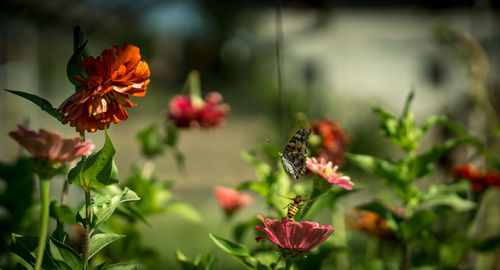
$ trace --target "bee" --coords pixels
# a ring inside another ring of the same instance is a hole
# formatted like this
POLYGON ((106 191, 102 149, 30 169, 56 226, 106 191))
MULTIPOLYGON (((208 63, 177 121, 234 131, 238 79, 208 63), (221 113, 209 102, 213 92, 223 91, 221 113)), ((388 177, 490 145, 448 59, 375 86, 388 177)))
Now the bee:
POLYGON ((293 202, 288 204, 287 206, 282 209, 284 209, 288 207, 287 216, 287 217, 291 219, 292 218, 296 215, 298 211, 302 209, 304 206, 302 203, 303 202, 307 202, 316 200, 316 198, 308 199, 303 199, 301 195, 296 195, 295 198, 287 198, 289 199, 293 201, 293 202))
POLYGON ((303 128, 297 131, 284 148, 282 153, 280 153, 281 162, 285 172, 291 177, 296 180, 303 176, 306 170, 306 156, 308 144, 308 139, 312 131, 311 129, 303 128))

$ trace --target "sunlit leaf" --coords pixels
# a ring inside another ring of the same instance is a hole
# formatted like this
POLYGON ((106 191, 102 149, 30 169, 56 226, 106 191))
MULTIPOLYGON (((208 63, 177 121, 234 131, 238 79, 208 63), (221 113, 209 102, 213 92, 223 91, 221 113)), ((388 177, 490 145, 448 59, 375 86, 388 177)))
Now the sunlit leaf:
POLYGON ((119 182, 118 175, 118 170, 114 162, 113 158, 116 152, 116 151, 108 135, 107 131, 105 131, 105 142, 101 150, 91 155, 84 160, 80 161, 68 174, 68 181, 71 183, 76 183, 86 188, 95 188, 115 184, 119 182))
POLYGON ((90 260, 96 253, 106 246, 117 240, 118 240, 122 238, 126 236, 125 235, 110 233, 100 233, 92 236, 90 240, 88 255, 90 260))
MULTIPOLYGON (((93 198, 91 204, 91 227, 94 228, 98 227, 101 223, 105 222, 113 213, 121 203, 140 200, 140 198, 131 190, 125 187, 122 194, 113 196, 96 194, 93 198)), ((86 215, 84 206, 79 211, 77 219, 80 223, 84 224, 86 215)))
POLYGON ((258 261, 250 255, 247 248, 243 245, 236 243, 230 241, 212 234, 209 234, 210 237, 215 244, 224 251, 240 262, 248 269, 256 269, 258 261))
POLYGON ((100 270, 137 270, 138 268, 136 264, 125 264, 122 263, 118 264, 114 264, 105 266, 100 270))
POLYGON ((83 269, 83 261, 78 253, 68 246, 50 237, 49 241, 49 249, 50 253, 55 260, 63 262, 67 265, 74 270, 79 270, 83 269))
POLYGON ((60 121, 64 118, 58 112, 57 114, 57 109, 53 107, 51 103, 47 100, 38 96, 24 92, 20 91, 4 89, 5 90, 11 93, 24 98, 34 103, 35 104, 50 115, 60 121))

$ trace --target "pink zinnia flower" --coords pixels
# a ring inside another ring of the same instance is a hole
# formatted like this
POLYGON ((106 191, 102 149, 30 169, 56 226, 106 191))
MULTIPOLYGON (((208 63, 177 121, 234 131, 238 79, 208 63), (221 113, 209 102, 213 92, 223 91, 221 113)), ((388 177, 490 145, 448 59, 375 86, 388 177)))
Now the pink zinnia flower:
POLYGON ((220 205, 225 211, 227 215, 231 215, 240 208, 245 206, 253 202, 253 198, 248 194, 239 192, 233 189, 220 186, 216 186, 214 190, 215 195, 220 205))
POLYGON ((68 138, 63 138, 60 134, 40 129, 38 133, 26 129, 22 126, 18 124, 18 130, 10 132, 9 135, 28 151, 34 158, 51 162, 65 163, 73 160, 83 155, 90 154, 94 146, 88 142, 83 142, 79 136, 75 136, 68 138))
POLYGON ((200 97, 190 95, 186 96, 178 95, 174 96, 170 103, 170 107, 168 113, 168 117, 178 128, 189 128, 195 126, 197 126, 203 129, 208 129, 221 126, 224 122, 226 116, 230 109, 227 104, 222 103, 222 95, 216 92, 210 92, 203 101, 200 97))
POLYGON ((350 191, 355 184, 350 180, 350 177, 342 175, 341 173, 337 173, 338 166, 333 166, 333 162, 329 161, 327 163, 325 159, 320 159, 320 162, 315 158, 307 158, 306 163, 308 168, 314 173, 319 175, 331 184, 335 184, 340 186, 350 191))
POLYGON ((268 235, 260 235, 256 237, 257 242, 265 238, 277 246, 283 251, 288 254, 289 251, 300 253, 306 253, 319 245, 327 239, 332 234, 334 230, 331 225, 323 226, 318 224, 318 223, 306 221, 300 222, 296 222, 286 217, 281 218, 281 221, 273 219, 264 219, 261 215, 256 216, 264 223, 265 228, 261 226, 256 226, 255 229, 265 232, 268 235))
POLYGON ((341 126, 335 121, 328 119, 322 119, 320 120, 315 120, 311 122, 311 128, 314 134, 320 136, 321 140, 320 145, 316 148, 312 148, 312 155, 319 159, 323 158, 329 161, 338 166, 342 166, 343 162, 344 154, 347 148, 348 143, 348 139, 343 130, 341 126))

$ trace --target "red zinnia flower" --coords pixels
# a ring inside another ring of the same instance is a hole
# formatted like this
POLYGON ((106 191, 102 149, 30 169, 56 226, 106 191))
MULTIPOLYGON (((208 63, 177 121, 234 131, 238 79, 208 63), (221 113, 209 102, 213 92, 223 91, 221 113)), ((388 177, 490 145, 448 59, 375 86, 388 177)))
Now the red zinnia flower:
POLYGON ((468 180, 472 183, 473 189, 478 192, 483 190, 491 186, 495 186, 500 188, 500 172, 492 171, 487 171, 479 169, 474 166, 470 164, 466 164, 460 165, 455 166, 452 170, 454 175, 464 178, 468 180))
POLYGON ((9 135, 30 153, 34 158, 51 162, 65 163, 73 160, 81 156, 90 154, 94 146, 94 145, 87 141, 82 143, 81 137, 75 136, 68 138, 63 138, 60 134, 40 129, 38 133, 26 129, 22 126, 18 124, 18 130, 10 132, 9 135))
POLYGON ((347 148, 347 138, 344 132, 341 127, 337 122, 327 119, 321 120, 315 120, 311 122, 311 128, 314 134, 320 136, 321 140, 319 147, 312 149, 313 153, 311 154, 319 159, 323 158, 329 161, 331 161, 337 166, 341 167, 343 163, 344 154, 347 148))
POLYGON ((253 202, 253 198, 249 194, 241 193, 233 189, 220 186, 216 186, 214 190, 215 195, 220 205, 225 211, 227 215, 231 215, 239 209, 253 202))
POLYGON ((303 254, 318 246, 328 238, 332 234, 334 230, 331 225, 323 226, 314 222, 304 221, 299 223, 285 217, 281 218, 281 221, 270 219, 264 219, 261 215, 256 216, 264 223, 265 227, 257 226, 255 228, 266 233, 266 235, 261 235, 256 237, 257 242, 263 239, 267 239, 275 245, 279 247, 284 254, 297 253, 295 255, 303 254))
POLYGON ((306 163, 307 167, 314 173, 320 175, 324 179, 331 184, 335 184, 340 186, 350 191, 355 184, 349 179, 351 177, 345 176, 341 173, 337 173, 338 166, 333 166, 333 163, 330 161, 326 162, 322 157, 319 162, 315 157, 311 158, 307 158, 306 163))
POLYGON ((83 85, 76 92, 62 103, 58 110, 64 117, 62 124, 70 123, 70 126, 75 127, 77 131, 85 131, 94 132, 98 129, 108 128, 111 122, 116 123, 126 120, 129 116, 124 107, 132 107, 137 106, 129 100, 129 95, 140 97, 144 96, 146 92, 146 88, 150 81, 150 72, 147 63, 141 60, 141 56, 139 52, 139 48, 129 44, 125 44, 123 48, 114 45, 111 49, 104 50, 98 58, 87 57, 82 62, 88 78, 83 78, 79 76, 74 77, 83 85))
POLYGON ((184 96, 178 95, 173 98, 170 103, 170 107, 168 113, 168 117, 178 128, 189 128, 193 126, 198 126, 203 129, 206 129, 218 127, 223 124, 225 117, 229 111, 229 106, 226 104, 221 104, 222 100, 222 95, 216 92, 211 92, 206 96, 205 100, 193 95, 184 96))

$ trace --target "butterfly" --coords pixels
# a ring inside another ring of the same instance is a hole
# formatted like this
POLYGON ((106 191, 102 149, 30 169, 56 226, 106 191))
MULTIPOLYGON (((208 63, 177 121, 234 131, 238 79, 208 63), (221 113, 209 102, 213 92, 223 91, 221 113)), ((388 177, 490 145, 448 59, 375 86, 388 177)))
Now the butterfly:
POLYGON ((279 153, 284 170, 288 175, 296 180, 303 176, 306 170, 306 155, 308 144, 308 139, 312 131, 309 129, 304 128, 298 130, 283 149, 283 153, 279 153))

